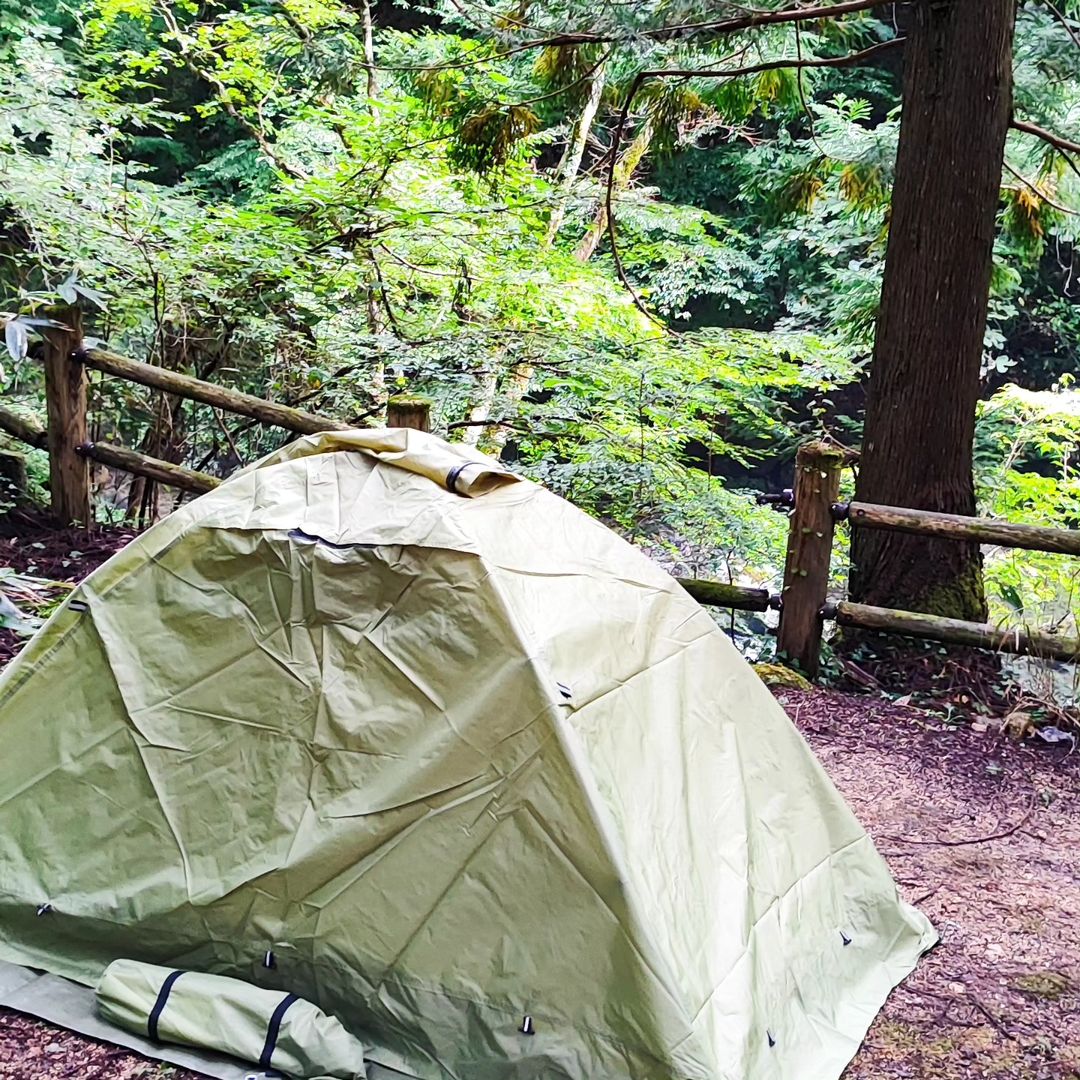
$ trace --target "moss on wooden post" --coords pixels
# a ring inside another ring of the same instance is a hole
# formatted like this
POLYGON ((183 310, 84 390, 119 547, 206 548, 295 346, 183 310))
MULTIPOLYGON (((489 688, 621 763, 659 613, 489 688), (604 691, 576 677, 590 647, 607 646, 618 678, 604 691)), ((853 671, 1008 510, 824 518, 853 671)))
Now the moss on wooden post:
POLYGON ((778 639, 778 653, 810 678, 815 677, 819 667, 822 626, 821 612, 827 597, 834 524, 832 505, 838 499, 840 474, 844 461, 844 451, 822 442, 811 442, 802 446, 797 453, 794 489, 794 509, 791 515, 778 639))
POLYGON ((400 395, 389 398, 387 405, 387 426, 395 428, 408 428, 427 432, 431 431, 431 400, 425 397, 416 395, 400 395))

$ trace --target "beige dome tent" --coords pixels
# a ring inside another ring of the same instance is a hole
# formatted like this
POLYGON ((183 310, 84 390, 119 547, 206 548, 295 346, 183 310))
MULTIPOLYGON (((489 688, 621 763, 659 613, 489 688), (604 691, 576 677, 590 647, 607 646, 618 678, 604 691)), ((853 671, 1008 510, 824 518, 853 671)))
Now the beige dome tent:
POLYGON ((668 575, 598 522, 470 450, 413 431, 360 431, 307 437, 239 474, 147 532, 82 583, 0 682, 0 959, 92 984, 117 957, 235 977, 310 999, 363 1041, 370 1062, 417 1078, 475 1080, 834 1080, 851 1057, 887 994, 935 938, 925 918, 900 902, 886 866, 792 724, 709 616, 668 575))

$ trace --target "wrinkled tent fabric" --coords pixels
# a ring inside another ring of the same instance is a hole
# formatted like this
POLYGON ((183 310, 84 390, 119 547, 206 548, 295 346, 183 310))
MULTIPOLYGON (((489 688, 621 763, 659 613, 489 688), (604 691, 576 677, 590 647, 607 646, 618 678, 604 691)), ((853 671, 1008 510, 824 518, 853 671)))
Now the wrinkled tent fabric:
POLYGON ((371 1061, 416 1077, 699 1080, 836 1080, 886 996, 936 938, 926 919, 900 902, 885 864, 791 723, 710 617, 665 573, 603 526, 534 484, 515 480, 483 456, 417 432, 363 432, 312 435, 256 464, 152 528, 83 582, 0 681, 0 957, 92 984, 116 957, 232 976, 304 997, 338 1019, 367 1046, 371 1061))
POLYGON ((184 972, 121 958, 108 965, 95 991, 100 1012, 105 1019, 133 1033, 147 1034, 152 1040, 221 1051, 260 1068, 300 1077, 318 1077, 322 1080, 366 1080, 363 1045, 334 1018, 328 1016, 311 1003, 283 992, 263 989, 237 979, 197 972, 184 972))

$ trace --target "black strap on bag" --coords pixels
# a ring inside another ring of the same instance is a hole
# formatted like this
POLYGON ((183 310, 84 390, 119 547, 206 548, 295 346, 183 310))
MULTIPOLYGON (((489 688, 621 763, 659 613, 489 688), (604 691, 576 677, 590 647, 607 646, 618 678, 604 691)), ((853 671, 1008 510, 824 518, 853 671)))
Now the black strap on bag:
POLYGON ((287 1011, 299 998, 294 994, 289 994, 279 1003, 272 1016, 268 1026, 266 1038, 258 1066, 263 1069, 269 1069, 278 1038, 282 1021, 287 1011))
POLYGON ((147 1030, 149 1038, 154 1041, 159 1041, 158 1028, 158 1021, 166 1004, 173 986, 178 979, 184 972, 180 971, 172 971, 163 982, 154 1005, 147 1020, 147 1030))

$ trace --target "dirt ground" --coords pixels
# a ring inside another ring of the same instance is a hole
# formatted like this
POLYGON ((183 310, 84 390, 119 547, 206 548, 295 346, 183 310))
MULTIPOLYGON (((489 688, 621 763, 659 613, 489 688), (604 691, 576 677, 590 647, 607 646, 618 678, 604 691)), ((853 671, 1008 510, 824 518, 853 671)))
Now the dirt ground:
MULTIPOLYGON (((1007 1080, 1080 1080, 1080 747, 1014 744, 994 730, 947 726, 930 714, 871 696, 782 690, 777 695, 889 862, 904 897, 919 906, 933 921, 943 941, 890 997, 845 1076, 849 1080, 1007 1080)), ((27 1080, 140 1080, 163 1077, 194 1080, 193 1076, 0 1009, 0 1077, 27 1080)), ((73 581, 96 565, 123 539, 119 535, 87 542, 85 537, 61 536, 41 547, 0 539, 0 565, 73 581)), ((12 651, 14 640, 0 640, 0 662, 12 651)))
POLYGON ((860 696, 786 690, 777 694, 890 864, 904 898, 920 907, 937 927, 942 942, 891 996, 845 1076, 850 1080, 888 1078, 1050 1080, 1080 1080, 1080 753, 1067 744, 1045 749, 1015 745, 995 732, 945 727, 938 719, 911 708, 860 696))

